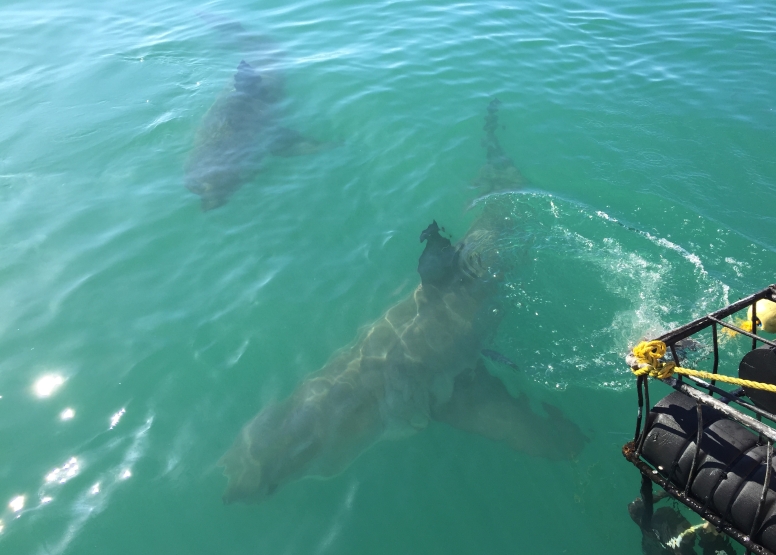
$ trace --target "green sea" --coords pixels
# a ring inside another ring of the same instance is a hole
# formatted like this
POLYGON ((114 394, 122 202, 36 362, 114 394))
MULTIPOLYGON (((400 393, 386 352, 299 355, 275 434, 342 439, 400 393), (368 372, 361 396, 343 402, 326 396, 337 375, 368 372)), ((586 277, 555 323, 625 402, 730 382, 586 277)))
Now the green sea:
MULTIPOLYGON (((312 0, 233 2, 4 0, 0 6, 0 547, 2 555, 177 554, 641 554, 641 535, 626 507, 638 495, 639 474, 620 454, 635 427, 636 388, 623 356, 636 344, 776 282, 776 5, 771 2, 593 0, 455 2, 312 0), (433 421, 416 435, 374 444, 335 477, 294 479, 257 504, 222 504, 226 480, 218 463, 246 422, 262 409, 289 396, 296 386, 418 285, 419 235, 433 220, 459 240, 482 209, 475 180, 485 161, 483 122, 492 99, 499 98, 497 139, 529 185, 501 194, 529 217, 519 233, 503 238, 519 265, 506 278, 499 301, 506 314, 488 348, 516 363, 517 369, 487 358, 487 370, 540 414, 542 401, 558 407, 589 439, 578 457, 549 461, 433 421), (246 45, 228 32, 237 25, 274 43, 285 84, 281 125, 336 147, 292 157, 265 155, 259 171, 217 209, 202 212, 199 197, 185 188, 185 169, 204 115, 232 82, 246 45)), ((733 338, 724 347, 742 354, 747 341, 733 338)), ((669 389, 652 388, 653 401, 669 389)))

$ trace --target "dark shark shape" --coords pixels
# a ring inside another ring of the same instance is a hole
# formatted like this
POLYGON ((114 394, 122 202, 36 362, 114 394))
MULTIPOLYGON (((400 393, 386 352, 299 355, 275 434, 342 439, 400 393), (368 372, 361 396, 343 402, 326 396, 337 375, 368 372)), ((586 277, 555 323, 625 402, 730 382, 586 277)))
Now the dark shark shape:
POLYGON ((329 477, 343 471, 358 454, 380 439, 402 436, 422 430, 434 420, 499 441, 528 454, 551 459, 572 458, 587 441, 576 425, 550 404, 543 404, 545 415, 534 412, 526 396, 512 397, 502 382, 489 374, 481 360, 481 349, 495 331, 502 314, 489 303, 493 289, 486 274, 474 275, 462 261, 479 235, 469 236, 455 246, 439 235, 435 222, 421 235, 427 242, 419 264, 422 284, 407 298, 394 306, 362 333, 353 345, 336 354, 323 368, 309 376, 287 400, 268 406, 249 422, 220 462, 229 480, 224 502, 258 502, 286 482, 310 475, 329 477))
POLYGON ((252 42, 258 45, 253 56, 259 60, 252 63, 241 61, 234 76, 232 86, 218 98, 205 115, 196 133, 194 144, 185 165, 185 184, 190 191, 202 197, 202 210, 207 211, 223 205, 243 185, 253 180, 259 172, 263 159, 269 154, 284 156, 307 154, 333 147, 333 143, 323 143, 303 137, 300 133, 283 127, 281 113, 282 83, 272 47, 258 37, 252 41, 239 24, 222 24, 220 30, 238 33, 242 46, 252 42))
MULTIPOLYGON (((629 504, 628 509, 630 515, 634 522, 641 528, 642 536, 641 546, 643 555, 696 555, 695 545, 697 541, 703 555, 735 555, 736 552, 728 538, 723 533, 718 533, 710 523, 706 522, 702 525, 692 526, 675 506, 663 506, 655 510, 649 515, 642 498, 638 498, 629 504)), ((662 491, 655 496, 655 502, 666 498, 662 491)))
POLYGON ((287 399, 267 406, 245 426, 220 462, 229 481, 223 502, 258 502, 289 481, 312 475, 327 477, 340 473, 364 450, 381 439, 395 438, 421 431, 433 420, 504 443, 517 450, 546 459, 565 459, 577 455, 587 440, 575 424, 556 407, 544 403, 544 415, 533 410, 526 395, 514 398, 499 379, 489 374, 481 358, 482 349, 494 335, 503 313, 494 302, 500 281, 496 266, 506 266, 494 241, 503 228, 518 225, 517 218, 496 194, 483 200, 483 211, 462 240, 455 244, 441 235, 439 226, 434 221, 419 237, 426 244, 418 265, 421 283, 412 294, 391 308, 358 336, 352 345, 336 353, 325 366, 305 379, 287 399))

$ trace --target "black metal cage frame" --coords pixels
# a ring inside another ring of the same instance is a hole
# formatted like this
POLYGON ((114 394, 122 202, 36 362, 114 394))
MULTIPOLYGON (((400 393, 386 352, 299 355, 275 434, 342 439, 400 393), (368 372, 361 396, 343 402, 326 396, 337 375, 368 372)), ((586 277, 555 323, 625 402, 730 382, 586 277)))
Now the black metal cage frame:
MULTIPOLYGON (((688 395, 696 401, 698 423, 696 445, 700 445, 703 427, 701 406, 706 404, 758 434, 761 444, 767 444, 766 473, 759 503, 751 530, 745 533, 735 527, 709 508, 707 503, 702 503, 692 497, 689 490, 701 450, 696 448, 686 486, 682 491, 671 482, 671 474, 666 478, 641 457, 641 453, 646 433, 642 433, 642 421, 645 407, 650 411, 648 376, 637 377, 638 409, 634 439, 623 446, 623 456, 638 468, 642 476, 641 495, 648 513, 651 517, 653 501, 652 496, 652 483, 657 484, 672 498, 682 503, 727 535, 747 548, 747 553, 756 553, 760 555, 774 555, 771 551, 750 539, 759 528, 771 477, 773 446, 776 441, 776 416, 742 399, 743 390, 727 391, 716 386, 715 380, 707 381, 696 377, 679 375, 679 378, 669 378, 662 381, 674 389, 688 395), (732 405, 737 405, 755 413, 754 418, 732 405), (770 420, 771 424, 763 422, 763 418, 770 420)), ((665 343, 677 365, 682 365, 676 349, 676 343, 711 327, 713 347, 713 374, 718 374, 719 358, 718 326, 727 328, 752 339, 752 350, 760 343, 776 347, 776 343, 757 335, 756 302, 764 298, 776 303, 776 283, 756 293, 664 334, 657 339, 665 343), (722 320, 748 307, 752 308, 750 332, 722 320)))

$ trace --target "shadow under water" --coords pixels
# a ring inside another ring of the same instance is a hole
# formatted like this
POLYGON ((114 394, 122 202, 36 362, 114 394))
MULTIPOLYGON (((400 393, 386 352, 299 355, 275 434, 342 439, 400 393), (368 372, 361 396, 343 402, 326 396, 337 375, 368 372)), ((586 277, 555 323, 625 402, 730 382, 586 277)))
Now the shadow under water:
MULTIPOLYGON (((433 420, 507 444, 514 449, 548 459, 571 458, 581 451, 588 438, 555 406, 543 403, 545 415, 532 411, 527 395, 511 396, 502 381, 488 373, 482 358, 484 348, 495 333, 504 313, 497 301, 503 274, 510 266, 498 247, 499 236, 517 234, 522 222, 503 194, 489 194, 480 201, 483 210, 464 237, 454 245, 442 235, 435 221, 419 237, 426 244, 418 265, 421 283, 410 296, 394 306, 360 334, 355 343, 335 354, 330 362, 302 382, 288 399, 267 406, 242 429, 229 451, 219 460, 229 481, 223 501, 258 502, 287 482, 307 476, 329 477, 340 473, 365 449, 381 439, 398 438, 423 430, 433 420)), ((477 181, 490 193, 523 187, 526 182, 502 150, 495 136, 498 100, 490 104, 485 125, 488 160, 477 181)))

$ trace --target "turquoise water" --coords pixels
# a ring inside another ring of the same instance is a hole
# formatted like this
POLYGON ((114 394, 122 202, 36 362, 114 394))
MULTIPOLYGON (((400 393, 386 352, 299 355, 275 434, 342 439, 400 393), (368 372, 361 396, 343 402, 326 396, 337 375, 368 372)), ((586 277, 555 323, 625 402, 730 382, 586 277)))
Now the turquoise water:
POLYGON ((640 553, 640 534, 625 509, 638 492, 638 474, 619 453, 633 432, 636 394, 622 355, 639 339, 673 327, 774 282, 776 163, 776 11, 771 3, 665 2, 458 3, 217 2, 196 6, 182 1, 76 3, 45 0, 37 4, 5 2, 0 12, 0 551, 11 554, 172 553, 640 553), (530 213, 531 245, 513 243, 522 263, 502 301, 507 314, 491 347, 519 364, 520 372, 488 361, 488 368, 512 390, 556 405, 577 422, 590 441, 576 461, 545 461, 436 423, 408 439, 378 443, 335 478, 296 480, 259 505, 221 504, 226 481, 216 464, 246 421, 270 402, 285 395, 418 284, 419 233, 434 219, 459 239, 478 214, 472 182, 486 158, 480 144, 486 106, 493 97, 501 99, 499 141, 532 185, 509 198, 530 213), (243 59, 242 45, 209 24, 215 16, 231 19, 277 43, 286 87, 283 124, 316 139, 341 144, 329 151, 288 158, 267 156, 260 174, 217 210, 201 213, 198 198, 184 188, 184 166, 196 129, 243 59))

